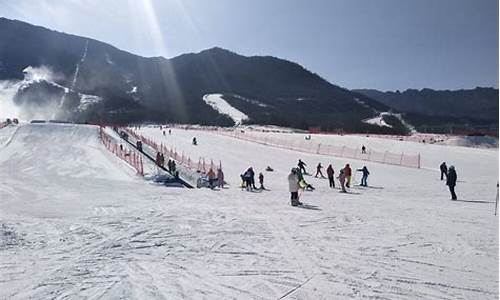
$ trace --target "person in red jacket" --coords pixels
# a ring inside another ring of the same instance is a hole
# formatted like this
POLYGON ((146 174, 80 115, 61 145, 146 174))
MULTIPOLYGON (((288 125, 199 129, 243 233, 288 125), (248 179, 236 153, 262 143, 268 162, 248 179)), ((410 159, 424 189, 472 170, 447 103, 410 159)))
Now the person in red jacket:
POLYGON ((331 164, 327 167, 327 170, 326 170, 329 181, 329 184, 330 188, 335 188, 334 174, 334 170, 331 164))
POLYGON ((350 188, 351 179, 352 175, 352 169, 351 169, 349 164, 346 164, 344 169, 344 173, 346 180, 346 187, 349 188, 350 188))

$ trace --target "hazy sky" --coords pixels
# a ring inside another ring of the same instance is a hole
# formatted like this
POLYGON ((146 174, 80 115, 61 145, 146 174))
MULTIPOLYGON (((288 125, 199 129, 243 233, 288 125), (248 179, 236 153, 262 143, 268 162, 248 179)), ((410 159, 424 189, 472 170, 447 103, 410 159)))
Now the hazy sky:
POLYGON ((271 55, 297 62, 333 83, 349 88, 373 88, 389 90, 426 87, 440 89, 472 88, 478 86, 498 86, 498 0, 328 0, 322 1, 288 0, 76 0, 0 0, 0 16, 21 20, 60 31, 94 38, 139 55, 172 57, 187 52, 196 52, 216 45, 246 55, 271 55))

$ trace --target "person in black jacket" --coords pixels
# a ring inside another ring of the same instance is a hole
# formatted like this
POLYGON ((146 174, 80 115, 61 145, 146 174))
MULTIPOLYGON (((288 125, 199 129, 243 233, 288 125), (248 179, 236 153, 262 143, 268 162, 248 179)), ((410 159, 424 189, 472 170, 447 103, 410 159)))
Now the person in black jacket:
POLYGON ((451 194, 452 200, 457 200, 457 197, 454 190, 456 185, 457 178, 457 174, 453 165, 449 167, 447 175, 447 179, 446 183, 448 186, 451 194))
POLYGON ((441 179, 442 181, 445 175, 446 178, 447 174, 447 171, 448 173, 447 167, 445 162, 443 162, 440 166, 441 175, 441 179))
POLYGON ((370 173, 367 168, 365 165, 362 169, 358 169, 356 170, 362 172, 362 175, 361 182, 360 186, 367 186, 367 180, 368 176, 370 173))

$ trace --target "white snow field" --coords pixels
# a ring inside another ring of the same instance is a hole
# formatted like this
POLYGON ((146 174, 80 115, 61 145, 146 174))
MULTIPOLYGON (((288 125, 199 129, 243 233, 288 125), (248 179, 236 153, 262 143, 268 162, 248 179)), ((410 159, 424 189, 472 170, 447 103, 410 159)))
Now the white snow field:
MULTIPOLYGON (((141 132, 196 159, 201 156, 221 160, 229 186, 221 190, 167 188, 154 185, 135 175, 135 171, 107 151, 97 138, 97 128, 93 126, 39 124, 21 126, 16 130, 0 131, 0 160, 0 299, 183 299, 492 299, 498 299, 498 220, 494 213, 498 167, 498 151, 431 145, 358 137, 349 142, 378 148, 421 152, 424 168, 419 169, 350 160, 353 169, 367 165, 371 173, 368 188, 354 186, 347 195, 330 189, 326 179, 305 178, 318 189, 300 194, 305 207, 290 207, 286 175, 301 157, 311 173, 319 161, 326 167, 331 162, 336 171, 347 162, 343 159, 284 150, 202 131, 172 129, 172 135, 163 136, 161 130, 153 127, 143 128, 141 132), (444 160, 456 166, 459 179, 457 190, 459 201, 450 201, 448 192, 436 168, 444 160), (249 166, 264 174, 266 191, 251 192, 241 191, 239 175, 249 166), (192 136, 197 136, 198 146, 191 145, 192 136), (263 172, 267 165, 274 167, 274 172, 263 172)), ((341 143, 336 137, 314 135, 313 139, 341 143)), ((290 135, 292 140, 304 135, 290 135)))

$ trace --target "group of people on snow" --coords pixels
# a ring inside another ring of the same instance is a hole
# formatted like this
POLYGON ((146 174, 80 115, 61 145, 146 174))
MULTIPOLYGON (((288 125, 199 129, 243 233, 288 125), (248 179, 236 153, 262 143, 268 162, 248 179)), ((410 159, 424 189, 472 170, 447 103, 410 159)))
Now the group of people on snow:
POLYGON ((224 174, 221 168, 217 168, 217 173, 211 168, 210 168, 206 175, 207 175, 208 180, 209 188, 214 189, 215 187, 224 188, 224 174))
MULTIPOLYGON (((258 178, 260 185, 258 189, 255 185, 255 173, 253 169, 253 167, 249 167, 245 172, 240 175, 242 182, 241 186, 242 188, 246 188, 247 191, 251 191, 259 189, 261 190, 265 190, 264 183, 264 176, 262 172, 259 173, 258 178)), ((272 169, 268 166, 266 170, 272 169)))
MULTIPOLYGON (((305 167, 306 163, 299 159, 297 167, 292 168, 288 178, 289 190, 291 194, 291 204, 294 206, 301 205, 301 203, 298 199, 298 192, 300 189, 307 190, 314 190, 315 188, 310 184, 306 182, 303 176, 307 173, 305 167)), ((350 164, 346 164, 339 172, 337 178, 340 184, 341 192, 347 192, 346 187, 349 188, 351 184, 352 176, 352 171, 350 164)), ((329 188, 335 188, 335 172, 331 164, 327 167, 326 172, 329 182, 329 188)), ((367 180, 370 173, 365 165, 364 167, 356 170, 362 172, 362 176, 360 186, 367 186, 367 180)), ((323 167, 320 162, 316 168, 315 178, 322 177, 320 178, 325 178, 321 170, 323 167)))

